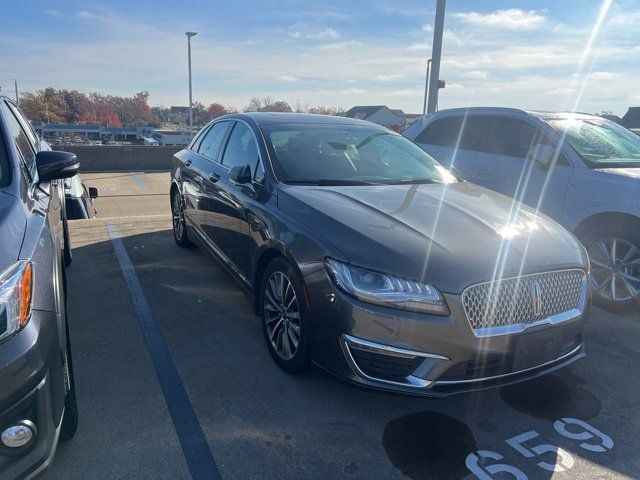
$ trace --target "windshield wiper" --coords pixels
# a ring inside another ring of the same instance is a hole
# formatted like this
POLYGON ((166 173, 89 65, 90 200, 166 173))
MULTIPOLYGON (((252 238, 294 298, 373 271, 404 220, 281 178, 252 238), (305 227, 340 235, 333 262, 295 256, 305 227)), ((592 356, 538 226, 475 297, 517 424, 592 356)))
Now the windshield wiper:
POLYGON ((354 185, 358 186, 363 185, 383 185, 383 183, 378 183, 365 181, 353 180, 331 179, 315 179, 311 180, 288 180, 284 183, 291 184, 311 185, 326 186, 345 186, 354 185))
POLYGON ((407 179, 403 180, 399 180, 390 182, 390 184, 395 185, 416 184, 430 184, 435 183, 435 180, 431 179, 407 179))

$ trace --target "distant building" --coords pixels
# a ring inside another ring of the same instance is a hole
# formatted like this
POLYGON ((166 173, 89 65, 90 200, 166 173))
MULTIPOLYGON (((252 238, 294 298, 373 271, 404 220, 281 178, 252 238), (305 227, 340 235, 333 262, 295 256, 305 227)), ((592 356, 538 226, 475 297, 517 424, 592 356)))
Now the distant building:
POLYGON ((625 115, 622 117, 621 124, 626 127, 630 129, 640 129, 640 107, 629 107, 629 108, 625 115))
POLYGON ((412 124, 419 115, 415 114, 405 114, 401 109, 391 109, 385 105, 379 105, 375 106, 355 106, 345 112, 343 116, 357 119, 366 120, 386 127, 398 132, 402 131, 412 124))
POLYGON ((171 106, 169 111, 168 118, 168 122, 175 124, 186 124, 188 120, 189 116, 189 106, 171 106))
POLYGON ((88 124, 49 124, 32 122, 34 128, 44 139, 60 139, 66 142, 78 143, 79 141, 96 140, 135 141, 152 132, 152 127, 139 126, 123 127, 112 127, 88 124))
POLYGON ((157 145, 163 145, 180 146, 189 144, 191 137, 188 132, 184 132, 172 130, 154 130, 150 138, 157 142, 157 145))

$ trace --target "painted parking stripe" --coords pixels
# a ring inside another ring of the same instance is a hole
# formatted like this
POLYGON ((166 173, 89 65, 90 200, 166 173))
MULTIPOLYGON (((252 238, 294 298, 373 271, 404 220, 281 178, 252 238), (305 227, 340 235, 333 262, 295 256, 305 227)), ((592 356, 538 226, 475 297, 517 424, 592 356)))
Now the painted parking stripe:
POLYGON ((110 222, 105 225, 113 245, 114 251, 130 294, 142 333, 168 408, 190 472, 193 480, 222 480, 199 421, 183 385, 166 343, 157 324, 134 267, 114 223, 110 222))
POLYGON ((137 172, 131 171, 130 174, 143 191, 146 191, 146 186, 139 174, 137 172))

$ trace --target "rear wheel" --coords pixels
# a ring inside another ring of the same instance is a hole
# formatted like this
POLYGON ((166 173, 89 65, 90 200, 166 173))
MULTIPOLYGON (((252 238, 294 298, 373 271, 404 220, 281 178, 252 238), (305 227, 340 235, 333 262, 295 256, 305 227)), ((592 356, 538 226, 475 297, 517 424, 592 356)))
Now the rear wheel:
POLYGON ((175 243, 184 248, 188 248, 193 247, 193 244, 188 237, 188 233, 184 211, 184 202, 182 196, 176 188, 172 195, 171 203, 172 213, 172 220, 175 243))
POLYGON ((281 368, 290 373, 302 373, 308 370, 310 365, 310 327, 307 320, 307 311, 304 301, 301 278, 291 264, 282 258, 278 258, 269 263, 263 276, 261 285, 262 319, 263 333, 270 353, 274 360, 281 368))
POLYGON ((583 235, 583 241, 590 256, 592 289, 595 301, 603 306, 615 309, 625 309, 638 305, 640 298, 640 233, 631 228, 620 227, 616 228, 598 227, 583 235))

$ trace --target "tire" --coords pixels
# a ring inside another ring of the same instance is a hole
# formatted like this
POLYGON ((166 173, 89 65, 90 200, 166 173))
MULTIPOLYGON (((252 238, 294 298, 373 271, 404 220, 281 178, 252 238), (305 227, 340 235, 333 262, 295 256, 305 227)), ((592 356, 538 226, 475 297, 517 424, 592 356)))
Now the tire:
POLYGON ((63 222, 63 227, 64 245, 63 250, 64 266, 67 267, 71 265, 73 258, 69 232, 67 220, 65 219, 63 222))
POLYGON ((591 279, 594 303, 607 309, 615 311, 624 311, 637 307, 640 303, 640 232, 631 225, 603 225, 593 228, 581 235, 581 239, 589 254, 591 265, 591 279))
MULTIPOLYGON (((79 417, 75 382, 71 346, 69 333, 68 318, 65 326, 66 338, 66 358, 69 387, 65 397, 65 407, 59 439, 60 442, 65 442, 73 438, 77 430, 79 417)), ((66 294, 64 305, 66 318, 66 294)))
POLYGON ((269 263, 261 280, 260 291, 260 307, 263 332, 266 344, 273 359, 282 369, 291 374, 299 374, 308 371, 310 367, 310 345, 311 329, 308 319, 309 313, 305 303, 301 277, 295 268, 283 258, 276 258, 269 263), (283 288, 278 285, 284 285, 284 300, 280 290, 283 288))
POLYGON ((193 248, 194 245, 189 238, 189 236, 184 211, 184 201, 179 191, 175 189, 172 194, 171 203, 173 232, 175 241, 177 245, 183 248, 193 248))

